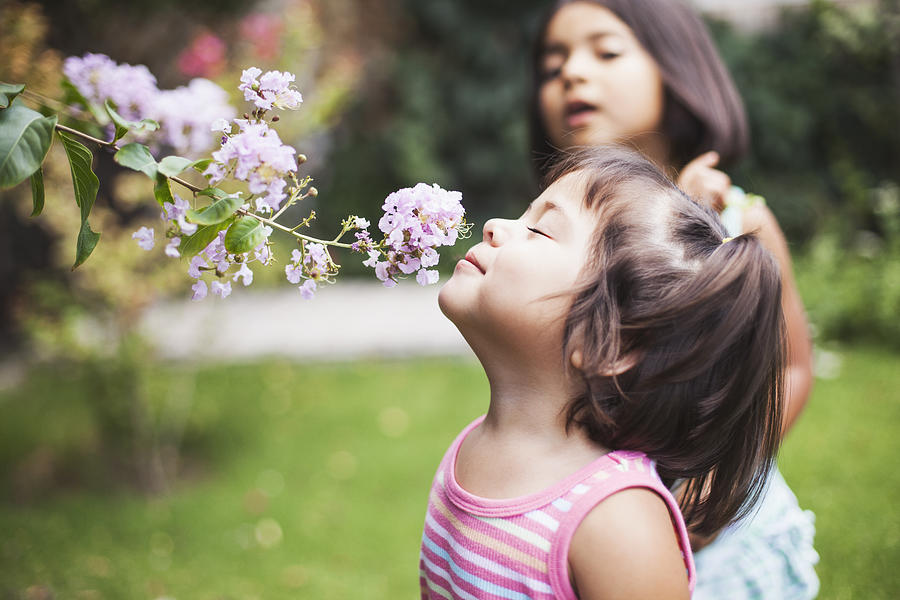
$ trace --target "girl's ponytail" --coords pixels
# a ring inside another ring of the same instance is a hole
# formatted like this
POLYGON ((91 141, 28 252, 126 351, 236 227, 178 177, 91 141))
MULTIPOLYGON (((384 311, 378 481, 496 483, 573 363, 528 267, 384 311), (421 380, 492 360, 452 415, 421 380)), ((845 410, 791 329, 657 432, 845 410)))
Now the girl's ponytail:
POLYGON ((582 169, 588 176, 586 205, 596 207, 600 221, 594 255, 568 315, 565 333, 566 357, 578 349, 582 358, 578 371, 584 382, 583 392, 568 405, 568 424, 583 428, 592 439, 609 448, 640 450, 655 460, 658 472, 667 483, 685 482, 682 507, 689 527, 698 534, 710 534, 751 509, 773 464, 780 437, 782 385, 785 346, 779 271, 774 259, 752 233, 724 241, 725 229, 713 213, 690 200, 640 157, 620 150, 602 149, 574 156, 556 174, 582 169))
POLYGON ((694 440, 701 446, 699 454, 711 469, 688 477, 682 497, 684 514, 695 532, 711 534, 723 525, 750 512, 763 490, 767 475, 773 465, 781 434, 785 338, 781 299, 781 282, 777 262, 752 233, 721 242, 703 263, 697 274, 696 287, 685 292, 695 298, 692 308, 697 324, 706 321, 708 343, 698 348, 697 359, 707 352, 716 367, 708 370, 706 377, 719 382, 699 404, 701 418, 693 433, 694 440))

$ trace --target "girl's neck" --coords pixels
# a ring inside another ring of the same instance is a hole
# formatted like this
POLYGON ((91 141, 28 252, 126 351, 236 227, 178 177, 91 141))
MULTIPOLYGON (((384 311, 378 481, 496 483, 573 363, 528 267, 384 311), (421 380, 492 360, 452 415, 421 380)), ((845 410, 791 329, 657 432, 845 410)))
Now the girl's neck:
POLYGON ((574 429, 566 430, 566 408, 574 393, 571 382, 561 364, 557 369, 534 365, 526 370, 519 363, 485 365, 491 391, 490 404, 484 423, 485 432, 506 438, 528 439, 538 443, 557 444, 562 442, 571 443, 572 439, 583 437, 581 431, 574 429))

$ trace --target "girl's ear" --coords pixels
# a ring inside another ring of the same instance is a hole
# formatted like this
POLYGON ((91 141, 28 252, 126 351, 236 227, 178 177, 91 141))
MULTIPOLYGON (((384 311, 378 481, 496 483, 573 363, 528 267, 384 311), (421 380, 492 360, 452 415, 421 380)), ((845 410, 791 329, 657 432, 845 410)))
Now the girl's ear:
MULTIPOLYGON (((620 375, 633 368, 638 363, 639 357, 639 352, 635 351, 618 358, 612 365, 601 369, 596 374, 609 377, 620 375)), ((583 371, 584 362, 582 350, 576 349, 570 354, 570 360, 572 367, 579 371, 583 371)))

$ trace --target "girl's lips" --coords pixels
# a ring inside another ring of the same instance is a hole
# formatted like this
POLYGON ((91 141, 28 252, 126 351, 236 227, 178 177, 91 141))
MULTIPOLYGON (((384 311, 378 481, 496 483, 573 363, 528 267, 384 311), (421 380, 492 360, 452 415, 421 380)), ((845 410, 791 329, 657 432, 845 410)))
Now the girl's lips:
POLYGON ((464 261, 472 264, 476 268, 483 274, 486 273, 482 267, 471 251, 465 255, 464 261))
POLYGON ((567 102, 565 109, 565 121, 568 127, 572 128, 576 128, 584 126, 590 121, 597 112, 597 107, 589 103, 578 100, 567 102))

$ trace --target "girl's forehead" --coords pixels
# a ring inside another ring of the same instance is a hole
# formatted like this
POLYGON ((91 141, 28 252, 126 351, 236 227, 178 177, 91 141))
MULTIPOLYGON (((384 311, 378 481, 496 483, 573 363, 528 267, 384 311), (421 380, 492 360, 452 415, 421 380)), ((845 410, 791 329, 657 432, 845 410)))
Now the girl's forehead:
POLYGON ((578 1, 566 5, 556 12, 548 24, 545 35, 544 44, 545 48, 550 49, 555 45, 573 40, 582 41, 593 41, 602 39, 606 37, 622 37, 635 38, 632 30, 617 16, 611 10, 599 4, 585 1, 578 1))

